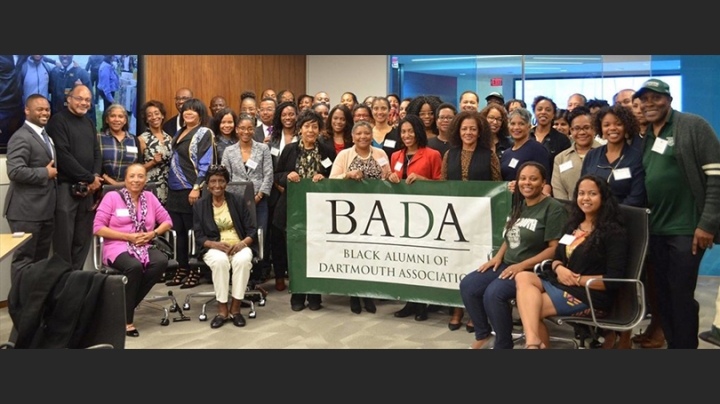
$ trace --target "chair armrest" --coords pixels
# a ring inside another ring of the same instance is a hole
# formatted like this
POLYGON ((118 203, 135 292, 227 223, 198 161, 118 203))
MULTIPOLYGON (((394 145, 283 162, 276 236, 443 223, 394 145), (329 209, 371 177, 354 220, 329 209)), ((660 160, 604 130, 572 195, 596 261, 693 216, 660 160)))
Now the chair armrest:
POLYGON ((258 227, 257 231, 258 237, 258 261, 264 260, 263 259, 264 250, 263 252, 264 241, 264 234, 262 228, 258 227))
POLYGON ((188 240, 189 256, 191 257, 195 255, 196 251, 196 250, 194 231, 192 229, 188 231, 188 240))
POLYGON ((103 237, 93 235, 93 245, 92 249, 93 253, 93 266, 96 271, 100 270, 102 266, 102 249, 104 240, 103 237))
POLYGON ((533 271, 535 274, 539 274, 545 270, 546 269, 552 269, 552 265, 553 259, 546 259, 541 262, 541 263, 537 264, 534 266, 533 271))
MULTIPOLYGON (((631 283, 635 284, 639 294, 639 298, 642 303, 645 299, 644 285, 641 281, 637 279, 617 278, 590 278, 585 284, 585 288, 588 304, 590 311, 593 323, 599 326, 596 316, 592 299, 592 296, 590 292, 590 287, 594 282, 613 283, 624 284, 631 283)), ((642 318, 644 316, 644 312, 643 315, 638 317, 642 318)), ((644 310, 644 303, 643 305, 643 312, 644 310)))

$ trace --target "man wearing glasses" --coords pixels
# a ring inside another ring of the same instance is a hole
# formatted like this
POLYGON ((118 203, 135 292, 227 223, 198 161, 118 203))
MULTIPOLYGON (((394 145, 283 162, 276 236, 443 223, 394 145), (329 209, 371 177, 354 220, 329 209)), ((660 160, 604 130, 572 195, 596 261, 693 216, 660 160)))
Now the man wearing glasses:
POLYGON ((163 131, 170 135, 170 136, 174 137, 176 133, 183 125, 182 117, 180 113, 184 103, 189 99, 193 98, 193 93, 191 89, 182 87, 184 88, 177 89, 174 99, 175 104, 178 114, 168 119, 163 125, 163 131))
POLYGON ((102 158, 94 124, 87 116, 94 103, 92 93, 87 85, 77 85, 70 90, 67 99, 67 107, 56 114, 52 114, 46 127, 47 133, 53 141, 56 153, 57 181, 57 201, 55 209, 55 224, 52 247, 53 251, 70 264, 74 270, 82 270, 91 245, 94 214, 94 195, 102 186, 101 174, 102 158))
POLYGON ((255 141, 263 143, 270 140, 269 139, 272 129, 272 124, 277 102, 271 98, 266 98, 262 100, 261 99, 258 111, 259 121, 259 125, 256 127, 253 138, 255 141))
MULTIPOLYGON (((53 86, 50 90, 52 115, 55 115, 68 107, 67 100, 68 95, 76 85, 84 85, 91 89, 91 79, 90 74, 77 63, 73 61, 74 55, 58 55, 61 66, 56 66, 51 72, 50 82, 53 86)), ((90 105, 87 116, 96 128, 97 126, 96 121, 95 102, 90 105)))

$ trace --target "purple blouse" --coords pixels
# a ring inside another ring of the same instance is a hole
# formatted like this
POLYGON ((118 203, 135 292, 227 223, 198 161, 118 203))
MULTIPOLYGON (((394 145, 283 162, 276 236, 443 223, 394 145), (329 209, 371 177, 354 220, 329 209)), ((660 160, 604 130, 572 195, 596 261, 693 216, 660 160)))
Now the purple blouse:
MULTIPOLYGON (((133 222, 127 211, 127 206, 120 193, 114 191, 106 194, 103 198, 96 211, 93 227, 93 234, 97 233, 102 227, 107 227, 113 230, 125 233, 135 233, 133 222)), ((172 221, 168 213, 153 193, 149 191, 142 191, 147 201, 148 209, 145 224, 147 231, 151 231, 163 223, 169 223, 172 227, 172 221)), ((128 251, 126 240, 112 239, 105 239, 103 245, 102 262, 106 264, 110 261, 114 262, 117 256, 124 252, 128 251)), ((139 208, 137 214, 140 215, 139 208)))

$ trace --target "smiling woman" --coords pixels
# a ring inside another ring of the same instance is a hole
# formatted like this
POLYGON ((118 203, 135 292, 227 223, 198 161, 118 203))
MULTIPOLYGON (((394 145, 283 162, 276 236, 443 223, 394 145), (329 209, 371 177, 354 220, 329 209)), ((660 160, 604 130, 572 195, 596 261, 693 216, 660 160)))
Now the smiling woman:
POLYGON ((103 112, 103 124, 101 132, 97 134, 102 156, 102 176, 105 182, 111 185, 117 184, 123 181, 128 166, 138 161, 139 152, 137 139, 134 134, 128 133, 128 114, 124 106, 120 104, 112 104, 103 112))

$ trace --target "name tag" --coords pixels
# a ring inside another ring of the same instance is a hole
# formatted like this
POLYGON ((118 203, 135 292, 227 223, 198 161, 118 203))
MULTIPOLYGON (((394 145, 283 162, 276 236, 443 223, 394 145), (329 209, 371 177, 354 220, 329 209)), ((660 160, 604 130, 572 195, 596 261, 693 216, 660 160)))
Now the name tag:
POLYGON ((613 171, 613 175, 616 181, 617 180, 621 180, 630 179, 631 177, 631 173, 629 167, 624 167, 626 168, 622 168, 614 170, 613 171))
POLYGON ((321 163, 323 166, 323 167, 327 168, 331 166, 332 165, 332 161, 328 158, 325 159, 321 161, 321 163))
POLYGON ((119 217, 129 217, 130 215, 129 211, 126 207, 125 209, 116 209, 116 216, 119 217))
POLYGON ((271 155, 276 156, 278 156, 280 154, 280 150, 278 148, 272 147, 270 151, 271 155))
POLYGON ((512 158, 508 165, 511 168, 516 168, 516 167, 519 162, 520 161, 515 158, 512 158))
POLYGON ((559 240, 559 244, 568 245, 569 245, 575 240, 575 236, 571 234, 566 234, 559 240))
POLYGON ((560 164, 559 167, 561 173, 573 168, 573 165, 572 161, 567 161, 567 162, 560 164))
POLYGON ((395 164, 394 171, 401 171, 403 166, 403 164, 402 162, 398 162, 395 164))
POLYGON ((127 146, 126 149, 128 153, 132 153, 137 154, 138 152, 138 148, 135 146, 127 146))
POLYGON ((245 165, 251 169, 253 169, 257 168, 258 163, 252 160, 253 159, 248 159, 245 165))
POLYGON ((383 157, 378 160, 377 161, 380 166, 384 166, 389 164, 388 159, 383 157))
POLYGON ((659 154, 664 154, 665 149, 668 145, 668 141, 664 139, 660 138, 656 138, 652 148, 651 150, 659 154))
POLYGON ((390 148, 395 148, 396 144, 396 141, 391 139, 388 139, 384 141, 384 146, 390 148))

